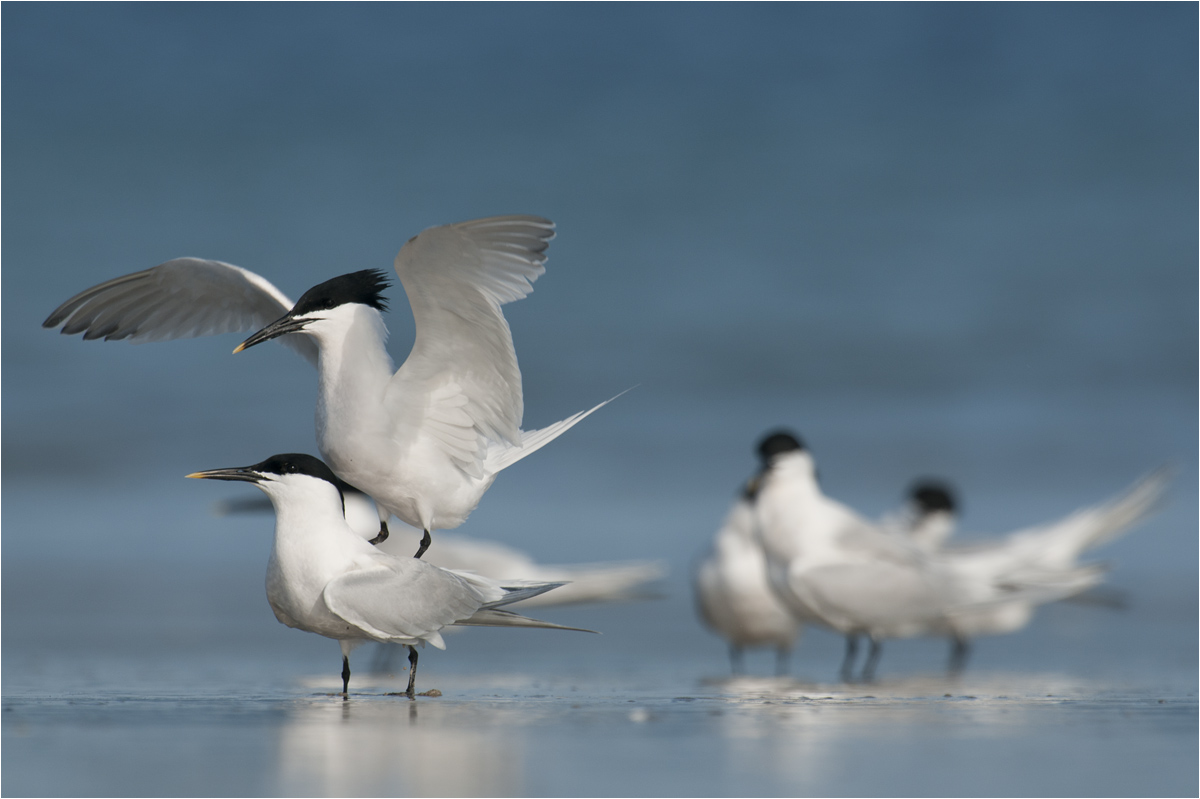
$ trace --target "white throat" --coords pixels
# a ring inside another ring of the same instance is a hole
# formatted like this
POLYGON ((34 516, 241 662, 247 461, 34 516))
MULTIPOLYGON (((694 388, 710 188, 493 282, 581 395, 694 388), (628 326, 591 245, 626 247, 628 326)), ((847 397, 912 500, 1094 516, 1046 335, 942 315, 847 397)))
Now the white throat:
POLYGON ((776 456, 764 477, 755 503, 759 524, 759 532, 764 548, 771 558, 790 560, 798 556, 807 545, 823 498, 816 483, 814 466, 810 455, 802 450, 776 456))
POLYGON ((318 368, 319 382, 316 422, 317 441, 322 456, 335 472, 347 471, 347 465, 354 460, 356 452, 371 451, 370 442, 389 436, 389 416, 384 409, 384 399, 395 368, 386 348, 388 332, 381 315, 376 309, 360 304, 346 304, 314 315, 322 317, 305 329, 317 341, 319 348, 318 368))
POLYGON ((332 530, 347 529, 341 496, 337 488, 325 480, 307 475, 276 476, 257 484, 271 500, 276 516, 276 543, 282 539, 327 535, 332 530))

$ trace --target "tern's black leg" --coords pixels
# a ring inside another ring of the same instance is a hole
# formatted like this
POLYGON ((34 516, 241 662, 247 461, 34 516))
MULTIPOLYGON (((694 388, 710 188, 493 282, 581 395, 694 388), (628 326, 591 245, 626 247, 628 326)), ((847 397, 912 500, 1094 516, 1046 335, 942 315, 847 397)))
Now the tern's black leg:
POLYGON ((840 677, 843 682, 848 683, 853 682, 853 667, 857 656, 858 642, 858 634, 848 634, 845 636, 846 644, 845 655, 840 670, 840 677))
POLYGON ((870 682, 874 680, 875 672, 881 653, 881 644, 879 640, 872 636, 869 638, 870 642, 870 646, 867 659, 862 672, 861 677, 864 682, 870 682))
POLYGON ((776 651, 776 677, 782 677, 787 676, 789 672, 789 667, 790 649, 784 646, 779 646, 776 651))
POLYGON ((341 674, 343 682, 343 691, 342 693, 344 698, 348 696, 348 683, 351 673, 349 665, 348 656, 343 655, 343 668, 341 674))
POLYGON ((386 521, 381 520, 379 533, 373 538, 369 540, 370 544, 377 545, 385 541, 389 535, 388 527, 386 521))
POLYGON ((739 675, 743 673, 743 651, 742 647, 736 644, 730 644, 729 652, 732 674, 739 675))
POLYGON ((429 530, 424 530, 422 539, 418 550, 414 557, 414 558, 419 559, 423 555, 430 545, 432 541, 429 530))
POLYGON ((414 690, 417 668, 418 654, 415 647, 409 645, 409 654, 408 658, 410 663, 410 675, 406 692, 407 697, 411 699, 415 698, 414 690))
POLYGON ((955 635, 951 638, 952 644, 948 667, 948 670, 951 675, 958 675, 964 670, 969 653, 970 647, 970 640, 961 636, 955 635))

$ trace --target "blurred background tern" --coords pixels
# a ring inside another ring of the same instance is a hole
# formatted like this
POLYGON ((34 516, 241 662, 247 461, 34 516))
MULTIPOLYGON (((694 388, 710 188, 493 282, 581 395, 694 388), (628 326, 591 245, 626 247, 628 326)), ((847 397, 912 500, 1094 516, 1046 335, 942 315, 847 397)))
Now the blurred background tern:
POLYGON ((704 624, 728 642, 731 668, 734 675, 743 673, 743 651, 749 647, 774 647, 776 655, 776 676, 786 676, 791 651, 800 633, 800 625, 772 588, 768 580, 766 559, 757 530, 754 507, 757 480, 750 480, 737 498, 694 573, 693 588, 697 611, 704 624))
MULTIPOLYGON (((1104 503, 1080 509, 1056 521, 1025 528, 1001 537, 993 537, 953 546, 944 546, 957 527, 958 505, 950 484, 937 480, 919 480, 910 490, 907 506, 883 519, 880 526, 907 536, 925 552, 950 554, 964 567, 980 575, 1021 571, 1042 573, 1047 579, 1058 573, 1078 588, 1062 598, 1071 599, 1097 587, 1105 571, 1093 564, 1093 577, 1076 580, 1070 574, 1078 570, 1080 556, 1133 530, 1160 507, 1170 481, 1171 469, 1164 467, 1150 473, 1104 503)), ((957 671, 964 667, 971 639, 985 635, 999 635, 1017 632, 1030 622, 1038 603, 1010 601, 954 614, 950 671, 957 671)))
POLYGON ((935 634, 956 634, 955 620, 964 612, 1052 601, 1082 590, 1097 581, 1096 568, 1051 569, 1013 559, 961 557, 945 553, 928 555, 906 538, 890 534, 842 504, 825 496, 818 486, 813 459, 798 437, 782 431, 767 435, 758 446, 762 462, 761 485, 755 506, 771 584, 798 620, 818 622, 846 635, 847 647, 841 671, 843 681, 852 679, 858 636, 867 635, 871 647, 860 678, 873 679, 883 639, 935 634))

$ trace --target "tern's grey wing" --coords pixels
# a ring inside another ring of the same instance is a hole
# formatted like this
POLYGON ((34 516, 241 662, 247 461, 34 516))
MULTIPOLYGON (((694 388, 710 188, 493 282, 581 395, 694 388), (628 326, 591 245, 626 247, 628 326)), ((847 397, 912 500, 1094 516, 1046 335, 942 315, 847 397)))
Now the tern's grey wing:
POLYGON ((803 576, 806 602, 822 617, 842 631, 874 631, 897 635, 910 634, 941 619, 952 605, 948 590, 929 574, 891 562, 881 561, 868 561, 856 563, 837 564, 806 571, 803 576))
MULTIPOLYGON (((83 339, 128 340, 139 343, 252 331, 271 323, 289 311, 293 303, 267 280, 252 272, 223 262, 191 258, 179 258, 142 271, 109 280, 79 293, 59 306, 42 324, 48 328, 62 327, 62 333, 68 335, 83 333, 83 339)), ((280 336, 280 341, 316 365, 318 347, 307 335, 280 336)))
POLYGON ((375 567, 349 572, 329 581, 323 592, 323 600, 333 613, 377 639, 403 638, 427 640, 439 648, 443 647, 437 631, 447 625, 472 617, 489 599, 480 589, 458 575, 411 558, 389 558, 387 562, 375 567))
POLYGON ((905 568, 918 568, 923 559, 923 555, 911 540, 904 537, 893 535, 851 512, 843 515, 838 521, 837 540, 843 551, 861 557, 889 562, 905 568))
MULTIPOLYGON (((452 457, 469 472, 477 471, 485 450, 478 437, 509 444, 518 444, 523 413, 521 378, 509 327, 499 307, 528 295, 535 280, 544 272, 545 251, 555 232, 551 221, 533 216, 501 216, 426 229, 403 246, 395 260, 395 268, 408 297, 415 321, 415 340, 409 356, 397 372, 389 389, 389 403, 413 403, 417 410, 410 417, 423 419, 424 431, 433 433, 452 457)), ((415 435, 416 431, 399 429, 394 434, 399 441, 415 435)))

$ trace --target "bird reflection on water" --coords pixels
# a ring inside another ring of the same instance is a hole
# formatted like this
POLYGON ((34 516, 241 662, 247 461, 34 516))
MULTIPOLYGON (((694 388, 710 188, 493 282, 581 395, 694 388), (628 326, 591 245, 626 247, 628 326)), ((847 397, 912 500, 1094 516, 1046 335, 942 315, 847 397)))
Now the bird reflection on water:
POLYGON ((476 729, 467 728, 480 716, 473 708, 437 703, 399 703, 356 697, 350 702, 322 700, 299 703, 279 731, 276 770, 279 792, 288 795, 362 796, 369 795, 523 795, 524 759, 519 737, 497 734, 494 725, 505 726, 505 716, 521 715, 517 709, 488 711, 489 722, 476 729))

